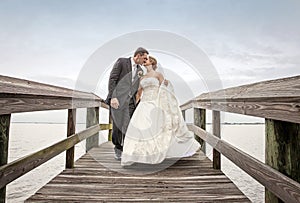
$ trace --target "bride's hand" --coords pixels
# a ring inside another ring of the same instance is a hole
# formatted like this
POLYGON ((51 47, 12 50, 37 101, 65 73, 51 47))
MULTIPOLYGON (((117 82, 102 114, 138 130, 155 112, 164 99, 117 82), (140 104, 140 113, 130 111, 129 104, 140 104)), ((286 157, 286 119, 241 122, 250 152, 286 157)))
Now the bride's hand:
POLYGON ((169 81, 166 79, 164 81, 164 85, 167 86, 168 86, 169 81))

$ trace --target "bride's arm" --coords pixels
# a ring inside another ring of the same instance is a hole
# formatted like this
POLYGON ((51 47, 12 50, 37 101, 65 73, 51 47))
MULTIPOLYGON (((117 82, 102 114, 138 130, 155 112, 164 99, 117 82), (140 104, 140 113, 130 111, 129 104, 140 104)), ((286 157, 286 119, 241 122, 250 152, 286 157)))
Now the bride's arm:
POLYGON ((160 86, 161 84, 164 80, 164 78, 162 74, 158 72, 155 73, 157 73, 157 77, 159 81, 160 86))
POLYGON ((161 85, 163 81, 164 83, 165 84, 163 85, 168 86, 169 82, 168 80, 164 78, 164 77, 161 73, 157 72, 159 74, 157 74, 159 81, 160 85, 161 85))

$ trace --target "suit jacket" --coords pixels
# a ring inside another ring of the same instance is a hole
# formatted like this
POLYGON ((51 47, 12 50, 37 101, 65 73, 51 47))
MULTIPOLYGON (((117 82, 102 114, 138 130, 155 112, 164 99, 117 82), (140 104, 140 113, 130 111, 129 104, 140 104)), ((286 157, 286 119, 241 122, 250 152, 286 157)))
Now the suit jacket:
POLYGON ((108 87, 109 91, 106 101, 106 102, 109 106, 111 98, 116 98, 119 100, 120 108, 124 107, 124 105, 128 103, 131 98, 133 99, 134 103, 136 103, 136 96, 135 98, 139 85, 139 77, 136 77, 134 81, 132 81, 132 69, 131 58, 119 58, 114 65, 112 70, 110 74, 108 87))

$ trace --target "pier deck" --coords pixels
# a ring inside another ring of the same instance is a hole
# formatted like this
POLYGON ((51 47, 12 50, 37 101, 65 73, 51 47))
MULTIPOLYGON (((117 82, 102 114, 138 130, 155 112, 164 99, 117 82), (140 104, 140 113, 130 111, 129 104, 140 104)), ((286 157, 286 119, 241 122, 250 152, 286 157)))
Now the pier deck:
POLYGON ((250 200, 233 184, 231 180, 227 177, 219 170, 213 169, 211 161, 200 151, 192 157, 183 158, 176 162, 174 159, 167 160, 158 165, 135 164, 126 168, 122 168, 119 161, 115 160, 113 154, 113 146, 111 142, 106 142, 99 146, 94 148, 75 162, 75 168, 71 169, 66 169, 34 194, 25 202, 48 202, 52 201, 59 202, 107 202, 111 201, 116 202, 139 202, 150 201, 165 202, 169 201, 174 202, 250 202, 250 200))

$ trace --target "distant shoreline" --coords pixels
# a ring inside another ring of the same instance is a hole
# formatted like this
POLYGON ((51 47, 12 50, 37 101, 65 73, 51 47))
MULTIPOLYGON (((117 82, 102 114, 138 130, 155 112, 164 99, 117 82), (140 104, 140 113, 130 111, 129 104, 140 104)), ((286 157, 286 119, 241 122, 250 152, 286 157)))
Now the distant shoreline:
MULTIPOLYGON (((244 123, 240 123, 232 122, 234 123, 225 122, 220 124, 225 125, 264 125, 265 123, 256 122, 250 123, 246 123, 242 122, 244 123)), ((208 125, 212 125, 212 123, 205 123, 208 125)))
MULTIPOLYGON (((250 123, 244 123, 246 122, 239 123, 235 122, 231 123, 227 122, 221 123, 223 125, 264 125, 265 123, 256 122, 250 123)), ((12 122, 10 123, 23 124, 66 124, 68 123, 52 122, 12 122)), ((208 125, 212 125, 212 123, 205 123, 208 125)), ((75 123, 78 124, 87 124, 85 123, 75 123)))
MULTIPOLYGON (((16 121, 18 122, 11 122, 11 123, 26 124, 66 124, 68 123, 54 122, 20 122, 16 121)), ((78 124, 87 124, 85 123, 75 123, 78 124)))

